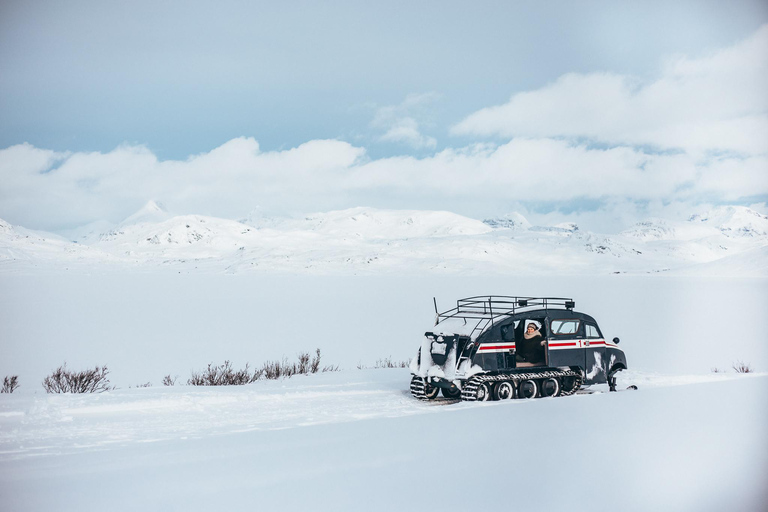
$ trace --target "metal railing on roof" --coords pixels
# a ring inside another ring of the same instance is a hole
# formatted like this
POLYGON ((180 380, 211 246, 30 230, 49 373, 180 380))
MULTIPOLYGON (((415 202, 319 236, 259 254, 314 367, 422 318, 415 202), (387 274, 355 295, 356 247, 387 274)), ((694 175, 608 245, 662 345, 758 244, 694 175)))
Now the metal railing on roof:
POLYGON ((457 306, 442 313, 437 310, 436 299, 433 299, 438 322, 444 319, 452 318, 473 319, 485 319, 493 321, 495 317, 512 315, 518 312, 532 308, 539 308, 548 309, 552 307, 559 307, 571 310, 575 307, 575 302, 572 298, 554 297, 528 297, 506 296, 476 296, 457 300, 457 306))

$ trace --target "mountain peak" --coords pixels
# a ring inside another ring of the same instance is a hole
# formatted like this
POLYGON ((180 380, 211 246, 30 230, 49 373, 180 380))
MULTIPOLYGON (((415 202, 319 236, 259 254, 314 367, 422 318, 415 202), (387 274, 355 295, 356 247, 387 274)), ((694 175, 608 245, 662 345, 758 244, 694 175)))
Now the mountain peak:
POLYGON ((294 229, 309 230, 332 235, 379 239, 390 238, 395 239, 480 234, 490 231, 490 228, 479 221, 446 211, 420 210, 390 210, 365 207, 358 207, 309 215, 301 221, 289 223, 294 229))
POLYGON ((704 224, 718 229, 725 235, 731 237, 745 237, 768 236, 768 216, 762 214, 750 208, 742 206, 718 206, 702 214, 691 215, 688 222, 704 224))
POLYGON ((2 219, 0 219, 0 233, 11 233, 13 230, 13 226, 9 223, 2 219))
POLYGON ((512 212, 500 217, 491 218, 483 220, 483 223, 493 228, 505 228, 519 230, 526 230, 532 227, 531 226, 530 222, 522 215, 516 212, 512 212))
POLYGON ((160 222, 166 220, 171 216, 170 214, 163 204, 154 200, 150 200, 140 209, 120 223, 120 226, 132 225, 149 222, 160 222))

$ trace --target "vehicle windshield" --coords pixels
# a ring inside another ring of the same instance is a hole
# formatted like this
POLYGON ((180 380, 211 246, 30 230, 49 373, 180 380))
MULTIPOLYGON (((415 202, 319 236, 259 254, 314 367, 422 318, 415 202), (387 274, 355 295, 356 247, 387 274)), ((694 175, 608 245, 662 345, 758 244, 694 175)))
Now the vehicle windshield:
POLYGON ((578 333, 579 325, 580 321, 576 319, 560 319, 556 320, 551 320, 551 331, 553 335, 572 335, 578 333))

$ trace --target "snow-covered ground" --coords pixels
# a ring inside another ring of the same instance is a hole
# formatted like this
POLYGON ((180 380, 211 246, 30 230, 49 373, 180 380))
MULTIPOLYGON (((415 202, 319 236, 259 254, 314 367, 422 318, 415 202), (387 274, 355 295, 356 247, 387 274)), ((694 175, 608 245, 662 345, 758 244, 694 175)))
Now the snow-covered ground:
POLYGON ((443 212, 399 212, 356 209, 290 220, 250 218, 242 222, 199 216, 173 216, 152 204, 117 226, 91 225, 72 235, 81 242, 0 223, 0 376, 18 375, 21 386, 14 394, 0 394, 0 510, 325 510, 590 510, 749 511, 765 509, 768 454, 768 361, 768 234, 764 216, 730 206, 679 224, 655 219, 613 237, 584 232, 571 225, 533 226, 518 214, 482 222, 443 212), (411 358, 434 320, 433 295, 442 311, 461 297, 485 294, 574 297, 577 310, 594 315, 607 337, 619 336, 631 369, 621 376, 620 385, 638 384, 638 392, 607 393, 604 386, 572 397, 479 404, 415 401, 408 393, 408 370, 359 369, 387 356, 398 362, 411 358), (339 365, 342 371, 236 387, 200 388, 183 385, 192 371, 229 360, 238 368, 317 349, 322 349, 322 364, 339 365), (99 395, 45 395, 40 384, 45 375, 64 362, 73 370, 107 364, 115 390, 99 395), (759 373, 738 376, 730 366, 740 361, 759 373), (165 374, 179 379, 174 388, 160 385, 165 374))
POLYGON ((4 510, 244 510, 511 510, 674 511, 762 511, 766 502, 768 391, 766 375, 722 375, 665 377, 629 371, 620 384, 638 383, 639 391, 585 393, 563 398, 485 403, 417 402, 407 394, 408 370, 351 370, 227 388, 137 388, 84 396, 8 395, 0 397, 0 481, 4 510))
POLYGON ((378 358, 410 359, 420 345, 423 333, 432 328, 434 318, 433 295, 441 310, 449 309, 457 298, 484 294, 573 297, 578 310, 593 315, 608 338, 619 337, 631 368, 672 374, 709 372, 712 368, 729 369, 735 361, 745 361, 759 371, 768 370, 768 315, 768 279, 608 275, 592 277, 350 276, 283 276, 144 273, 88 275, 62 273, 34 275, 0 274, 0 323, 3 327, 0 375, 18 374, 21 382, 19 393, 40 391, 42 378, 65 361, 73 369, 108 364, 113 383, 122 388, 150 382, 157 386, 167 373, 186 381, 192 371, 229 359, 235 366, 252 365, 321 348, 324 364, 338 364, 344 369, 373 365, 378 358))
POLYGON ((45 271, 110 272, 130 270, 182 272, 337 275, 417 275, 421 274, 528 275, 572 274, 593 275, 616 273, 646 274, 651 273, 739 276, 768 276, 765 251, 768 246, 768 217, 743 206, 722 206, 683 222, 652 218, 618 234, 601 234, 583 230, 573 223, 534 227, 519 213, 482 221, 442 211, 386 210, 359 208, 314 214, 299 218, 267 218, 254 216, 238 221, 199 215, 172 215, 156 203, 152 202, 114 227, 97 222, 65 233, 69 238, 32 231, 0 221, 0 272, 24 273, 45 271))

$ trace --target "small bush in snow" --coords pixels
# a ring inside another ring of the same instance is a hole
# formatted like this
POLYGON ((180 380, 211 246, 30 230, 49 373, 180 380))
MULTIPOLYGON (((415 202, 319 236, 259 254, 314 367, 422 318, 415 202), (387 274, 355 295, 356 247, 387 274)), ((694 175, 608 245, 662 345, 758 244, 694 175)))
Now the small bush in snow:
POLYGON ((740 361, 738 361, 732 365, 732 368, 738 373, 749 373, 753 372, 753 370, 749 364, 744 363, 740 361))
POLYGON ((257 379, 256 374, 252 376, 248 364, 241 370, 235 370, 229 361, 225 361, 223 365, 218 365, 208 364, 207 369, 200 372, 192 372, 192 376, 188 380, 188 385, 203 386, 241 385, 250 383, 257 379))
POLYGON ((14 375, 15 376, 8 376, 4 377, 2 389, 0 389, 0 393, 12 393, 19 387, 18 380, 18 376, 14 375))
POLYGON ((148 383, 141 384, 137 384, 136 387, 139 388, 147 388, 152 386, 151 382, 146 382, 148 383))
MULTIPOLYGON (((374 369, 385 368, 409 368, 410 360, 398 361, 394 361, 390 355, 390 357, 377 359, 373 367, 374 369)), ((357 369, 366 369, 370 368, 358 362, 357 369)))
MULTIPOLYGON (((312 359, 309 365, 309 373, 328 372, 339 371, 339 365, 328 365, 321 368, 320 365, 321 353, 320 348, 316 349, 316 355, 312 359)), ((300 354, 299 358, 301 359, 302 356, 309 358, 309 354, 300 354)), ((299 371, 298 374, 303 374, 304 372, 299 371)))
POLYGON ((286 357, 279 361, 273 361, 264 363, 261 369, 263 378, 268 379, 277 379, 290 377, 296 375, 306 375, 321 372, 334 371, 338 371, 338 366, 330 366, 320 367, 321 355, 319 347, 313 357, 308 353, 300 353, 297 357, 299 362, 293 363, 289 363, 286 357))
POLYGON ((164 386, 174 386, 178 377, 178 376, 172 378, 170 374, 169 374, 164 377, 162 382, 164 386))
POLYGON ((713 367, 712 369, 711 367, 711 372, 716 373, 725 373, 725 370, 723 370, 717 367, 713 367))
POLYGON ((98 367, 78 372, 68 370, 65 363, 45 378, 42 384, 47 393, 99 393, 115 389, 109 386, 110 381, 107 377, 109 371, 107 366, 98 367))
POLYGON ((259 378, 264 377, 262 378, 273 380, 292 376, 295 372, 292 371, 286 358, 285 357, 280 361, 271 361, 265 362, 260 370, 261 373, 259 378))
POLYGON ((263 379, 273 380, 291 377, 295 375, 306 375, 321 372, 338 371, 340 367, 331 365, 320 367, 321 355, 320 349, 316 349, 315 357, 307 353, 299 353, 297 362, 289 363, 285 356, 282 360, 265 362, 261 368, 255 370, 251 374, 248 363, 243 370, 234 370, 228 360, 222 365, 216 366, 212 364, 208 365, 207 369, 201 372, 193 372, 187 383, 191 385, 207 386, 230 385, 243 385, 263 379))
POLYGON ((255 372, 259 375, 254 380, 262 378, 272 380, 291 377, 295 375, 306 375, 320 372, 339 371, 338 365, 320 366, 321 356, 321 350, 317 348, 314 357, 305 352, 301 353, 297 356, 298 361, 294 363, 289 363, 286 357, 279 361, 269 361, 263 364, 261 368, 255 372))
POLYGON ((393 361, 390 355, 390 357, 379 359, 375 362, 374 368, 409 368, 409 360, 399 361, 393 361))

